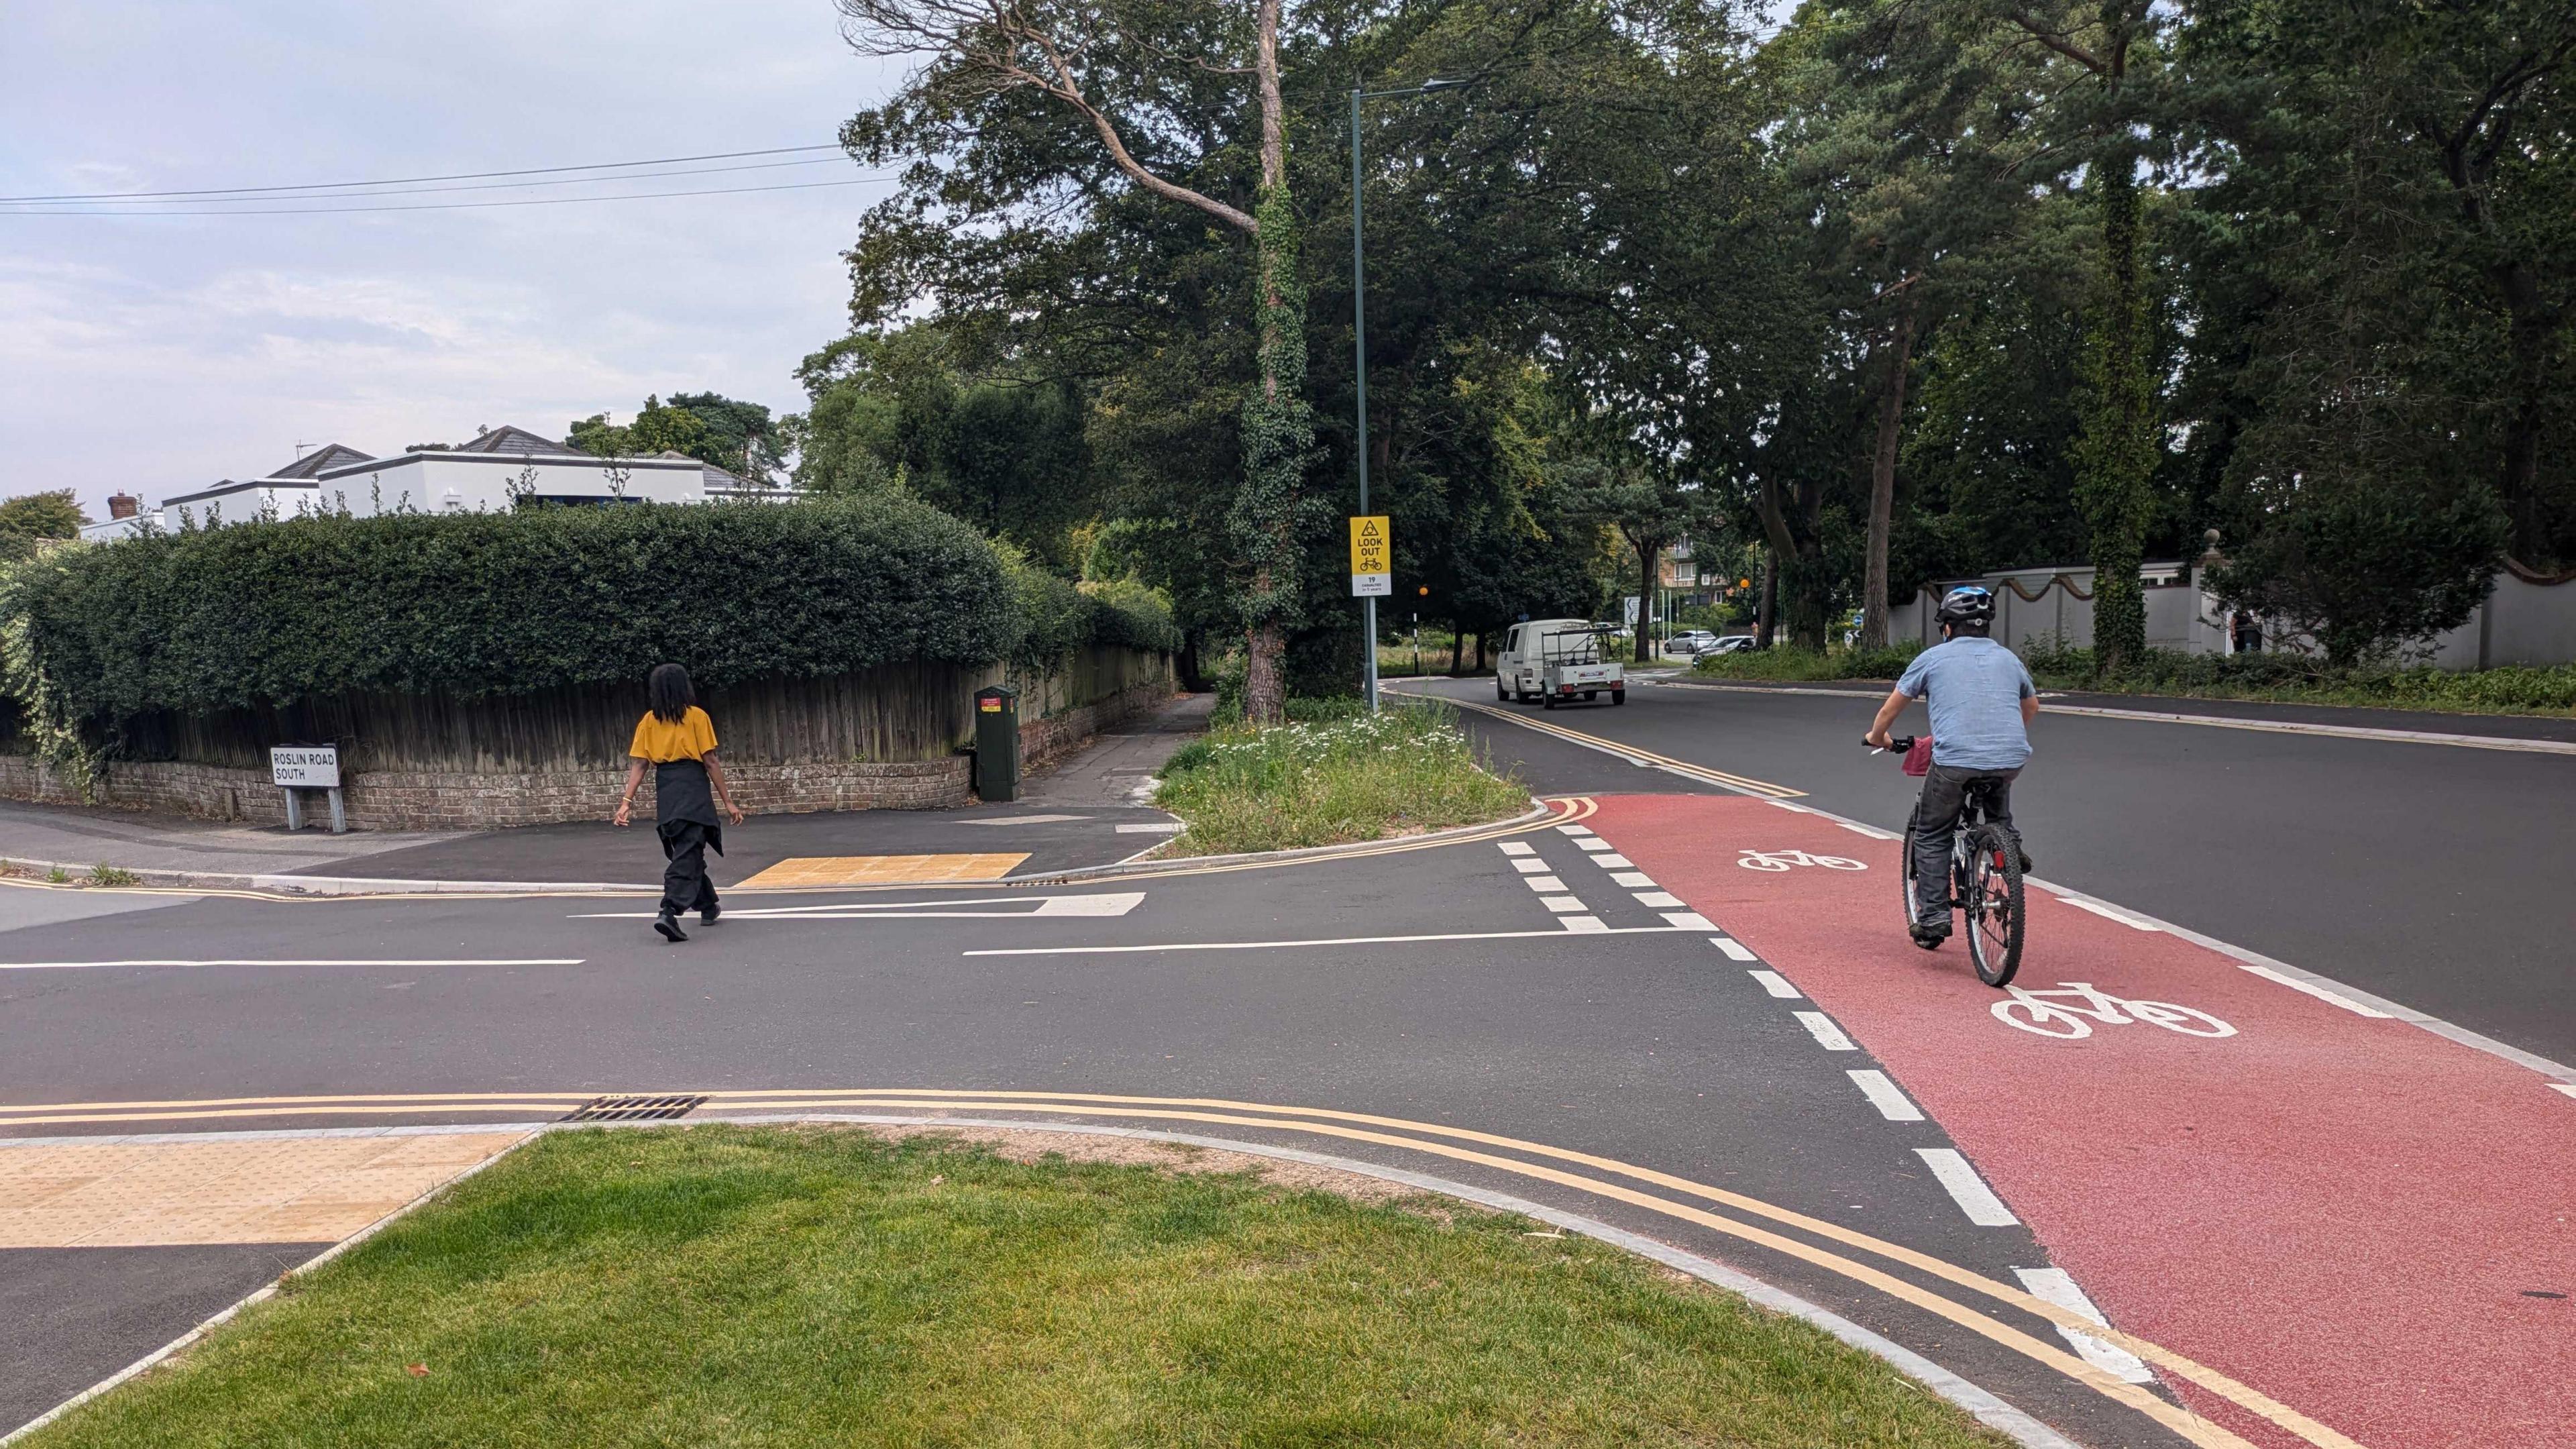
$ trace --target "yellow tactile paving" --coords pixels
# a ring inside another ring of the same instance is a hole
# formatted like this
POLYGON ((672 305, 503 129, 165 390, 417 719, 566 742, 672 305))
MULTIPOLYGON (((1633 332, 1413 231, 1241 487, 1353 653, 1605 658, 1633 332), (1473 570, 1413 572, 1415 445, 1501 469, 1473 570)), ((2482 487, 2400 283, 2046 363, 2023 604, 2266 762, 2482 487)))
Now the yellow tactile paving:
POLYGON ((0 1147, 0 1248, 139 1246, 233 1243, 337 1241, 518 1142, 524 1134, 512 1131, 407 1136, 153 1143, 62 1141, 0 1147))
POLYGON ((1017 853, 944 854, 790 858, 781 861, 741 883, 744 887, 830 887, 887 884, 922 884, 998 880, 1027 859, 1028 853, 1017 853))

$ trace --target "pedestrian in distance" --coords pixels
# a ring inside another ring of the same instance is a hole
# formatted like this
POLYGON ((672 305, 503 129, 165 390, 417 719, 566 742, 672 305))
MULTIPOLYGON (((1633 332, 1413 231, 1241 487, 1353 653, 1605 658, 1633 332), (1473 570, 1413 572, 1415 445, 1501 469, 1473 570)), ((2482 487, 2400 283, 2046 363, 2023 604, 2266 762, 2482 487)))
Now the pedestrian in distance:
POLYGON ((654 667, 648 679, 649 708, 636 727, 630 748, 630 767, 612 823, 627 826, 647 763, 655 767, 658 832, 667 860, 663 893, 653 928, 674 944, 689 939, 676 918, 683 911, 696 910, 703 925, 714 925, 722 910, 707 871, 704 852, 710 848, 723 855, 722 827, 717 814, 717 801, 734 825, 744 822, 716 753, 717 740, 709 714, 697 704, 686 668, 674 662, 654 667))

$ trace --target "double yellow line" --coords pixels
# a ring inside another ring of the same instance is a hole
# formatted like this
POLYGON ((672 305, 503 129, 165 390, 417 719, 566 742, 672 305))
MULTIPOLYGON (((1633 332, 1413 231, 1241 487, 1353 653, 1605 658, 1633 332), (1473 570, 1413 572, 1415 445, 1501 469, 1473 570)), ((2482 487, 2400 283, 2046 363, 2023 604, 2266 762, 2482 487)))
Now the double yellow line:
MULTIPOLYGON (((883 1112, 980 1113, 1176 1122, 1299 1133, 1436 1156, 1617 1201, 1792 1257, 1959 1326, 2155 1421, 2203 1449, 2254 1449, 2248 1441, 1973 1305, 1978 1297, 2070 1331, 2107 1341, 2321 1449, 2362 1449, 2353 1439, 2214 1369, 2137 1336, 2108 1328, 2008 1284, 1916 1250, 1731 1191, 1609 1158, 1500 1135, 1393 1117, 1214 1098, 1171 1098, 1087 1093, 932 1089, 788 1089, 713 1091, 701 1113, 883 1112), (1889 1266, 1910 1270, 1971 1301, 1889 1271, 1889 1266)), ((75 1103, 9 1109, 0 1126, 63 1126, 129 1122, 333 1116, 562 1114, 601 1094, 586 1091, 235 1098, 75 1103)))
POLYGON ((1587 733, 1521 713, 1443 695, 1415 695, 1499 718, 1538 732, 1654 765, 1668 771, 1741 794, 1770 799, 1784 799, 1801 796, 1807 792, 1778 784, 1705 767, 1627 743, 1587 733))

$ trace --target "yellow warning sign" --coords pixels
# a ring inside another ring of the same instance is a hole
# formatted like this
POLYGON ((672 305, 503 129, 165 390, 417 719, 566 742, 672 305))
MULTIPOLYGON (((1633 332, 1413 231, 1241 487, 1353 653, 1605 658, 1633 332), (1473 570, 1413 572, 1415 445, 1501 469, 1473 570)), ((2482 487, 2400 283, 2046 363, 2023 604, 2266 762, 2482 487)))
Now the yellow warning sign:
POLYGON ((1349 519, 1352 587, 1353 597, 1386 596, 1391 595, 1391 531, 1389 517, 1382 515, 1353 517, 1349 519))

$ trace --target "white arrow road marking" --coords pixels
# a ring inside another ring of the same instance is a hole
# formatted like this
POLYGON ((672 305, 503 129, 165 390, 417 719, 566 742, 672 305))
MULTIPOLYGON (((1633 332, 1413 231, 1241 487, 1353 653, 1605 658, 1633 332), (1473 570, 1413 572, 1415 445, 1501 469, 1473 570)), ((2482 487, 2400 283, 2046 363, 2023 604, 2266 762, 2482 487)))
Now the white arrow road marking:
MULTIPOLYGON (((789 907, 724 909, 724 919, 805 920, 838 919, 1008 919, 1042 917, 1113 917, 1127 914, 1144 900, 1143 891, 1043 898, 1012 896, 935 901, 830 903, 789 907), (945 909, 952 906, 1011 905, 1036 909, 977 911, 945 909)), ((653 919, 655 911, 574 914, 571 919, 653 919)))
MULTIPOLYGON (((1244 950, 1509 939, 1562 938, 1565 930, 1516 930, 1512 931, 1229 942, 1190 942, 1137 945, 975 949, 960 953, 966 957, 1144 953, 1161 951, 1244 950)), ((1595 934, 1678 934, 1677 927, 1604 927, 1595 934)))
MULTIPOLYGON (((2063 1268, 2017 1268, 2013 1270, 2026 1289, 2036 1297, 2107 1327, 2107 1319, 2063 1268)), ((2154 1383, 2154 1375, 2141 1360, 2126 1350, 2058 1324, 2057 1330, 2083 1360, 2132 1384, 2154 1383)))

